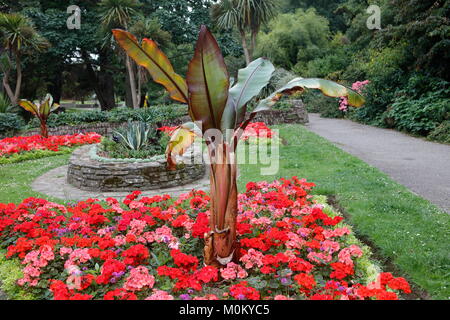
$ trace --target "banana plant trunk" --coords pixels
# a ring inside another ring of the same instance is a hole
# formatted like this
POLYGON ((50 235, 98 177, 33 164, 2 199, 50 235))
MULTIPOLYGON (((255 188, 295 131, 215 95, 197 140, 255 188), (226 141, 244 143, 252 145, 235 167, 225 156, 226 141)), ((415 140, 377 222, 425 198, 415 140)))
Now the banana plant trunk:
POLYGON ((217 158, 217 154, 211 155, 210 178, 211 182, 210 191, 210 232, 205 239, 205 245, 204 252, 205 264, 220 267, 225 266, 230 262, 238 262, 239 258, 239 244, 236 237, 236 225, 238 209, 237 199, 238 195, 237 185, 236 181, 237 177, 237 171, 236 158, 234 152, 231 152, 229 146, 224 144, 218 150, 220 154, 217 158))
POLYGON ((45 138, 48 138, 48 129, 46 123, 41 122, 40 126, 41 136, 45 138))

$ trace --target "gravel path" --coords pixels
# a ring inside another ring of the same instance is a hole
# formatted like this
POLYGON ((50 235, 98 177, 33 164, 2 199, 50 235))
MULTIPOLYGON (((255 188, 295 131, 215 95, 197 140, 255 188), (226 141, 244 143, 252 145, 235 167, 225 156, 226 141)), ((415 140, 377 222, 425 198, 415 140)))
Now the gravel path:
POLYGON ((310 122, 306 127, 311 131, 327 139, 345 151, 359 158, 386 173, 396 181, 450 213, 450 146, 412 137, 396 131, 363 125, 348 120, 320 118, 319 114, 309 114, 310 122))

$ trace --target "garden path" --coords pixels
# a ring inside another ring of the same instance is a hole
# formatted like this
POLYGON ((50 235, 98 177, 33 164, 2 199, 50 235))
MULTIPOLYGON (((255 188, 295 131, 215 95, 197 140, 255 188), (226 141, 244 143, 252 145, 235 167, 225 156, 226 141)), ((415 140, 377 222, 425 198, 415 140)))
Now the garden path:
MULTIPOLYGON (((68 166, 62 166, 46 173, 35 180, 32 184, 32 189, 37 192, 53 197, 67 201, 83 201, 89 198, 104 200, 109 197, 113 197, 119 200, 123 200, 131 192, 93 192, 80 190, 72 186, 67 183, 67 174, 68 166)), ((169 188, 141 192, 143 197, 152 197, 152 196, 168 194, 174 197, 176 197, 184 193, 188 193, 194 189, 197 190, 209 191, 209 176, 207 172, 203 178, 190 184, 169 188)))
POLYGON ((393 130, 378 128, 357 123, 349 120, 321 118, 319 114, 309 114, 310 123, 306 127, 311 131, 325 138, 333 143, 338 147, 384 172, 396 181, 450 213, 450 146, 448 145, 430 142, 420 138, 416 138, 393 130))

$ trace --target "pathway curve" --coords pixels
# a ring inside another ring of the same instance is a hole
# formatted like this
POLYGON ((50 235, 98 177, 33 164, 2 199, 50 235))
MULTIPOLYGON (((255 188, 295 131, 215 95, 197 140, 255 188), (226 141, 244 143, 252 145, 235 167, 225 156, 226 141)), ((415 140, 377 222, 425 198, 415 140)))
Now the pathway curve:
MULTIPOLYGON (((109 197, 113 197, 119 200, 123 200, 131 192, 101 192, 83 191, 72 186, 67 183, 67 174, 68 166, 62 166, 46 173, 35 180, 31 186, 34 191, 50 196, 68 201, 83 201, 89 198, 104 200, 109 197)), ((193 189, 198 190, 208 191, 210 182, 208 172, 202 179, 189 184, 171 188, 151 190, 151 191, 142 191, 142 197, 151 197, 157 195, 169 194, 173 197, 177 197, 182 194, 192 191, 193 189)))
POLYGON ((309 114, 310 122, 306 127, 311 131, 327 139, 345 151, 359 158, 384 172, 396 181, 450 213, 450 146, 442 144, 430 142, 419 138, 415 138, 393 130, 385 129, 359 124, 349 120, 320 118, 319 114, 309 114))

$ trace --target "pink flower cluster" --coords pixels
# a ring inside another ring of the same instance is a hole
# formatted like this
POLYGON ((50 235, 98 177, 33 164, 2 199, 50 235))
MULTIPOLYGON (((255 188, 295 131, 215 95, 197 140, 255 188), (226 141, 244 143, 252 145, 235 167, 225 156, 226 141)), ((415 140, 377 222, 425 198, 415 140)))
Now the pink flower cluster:
MULTIPOLYGON (((366 81, 360 81, 353 83, 352 88, 352 89, 361 94, 363 90, 370 82, 369 80, 364 80, 366 81)), ((344 112, 348 110, 348 101, 347 97, 341 97, 339 103, 339 110, 344 111, 344 112)))

